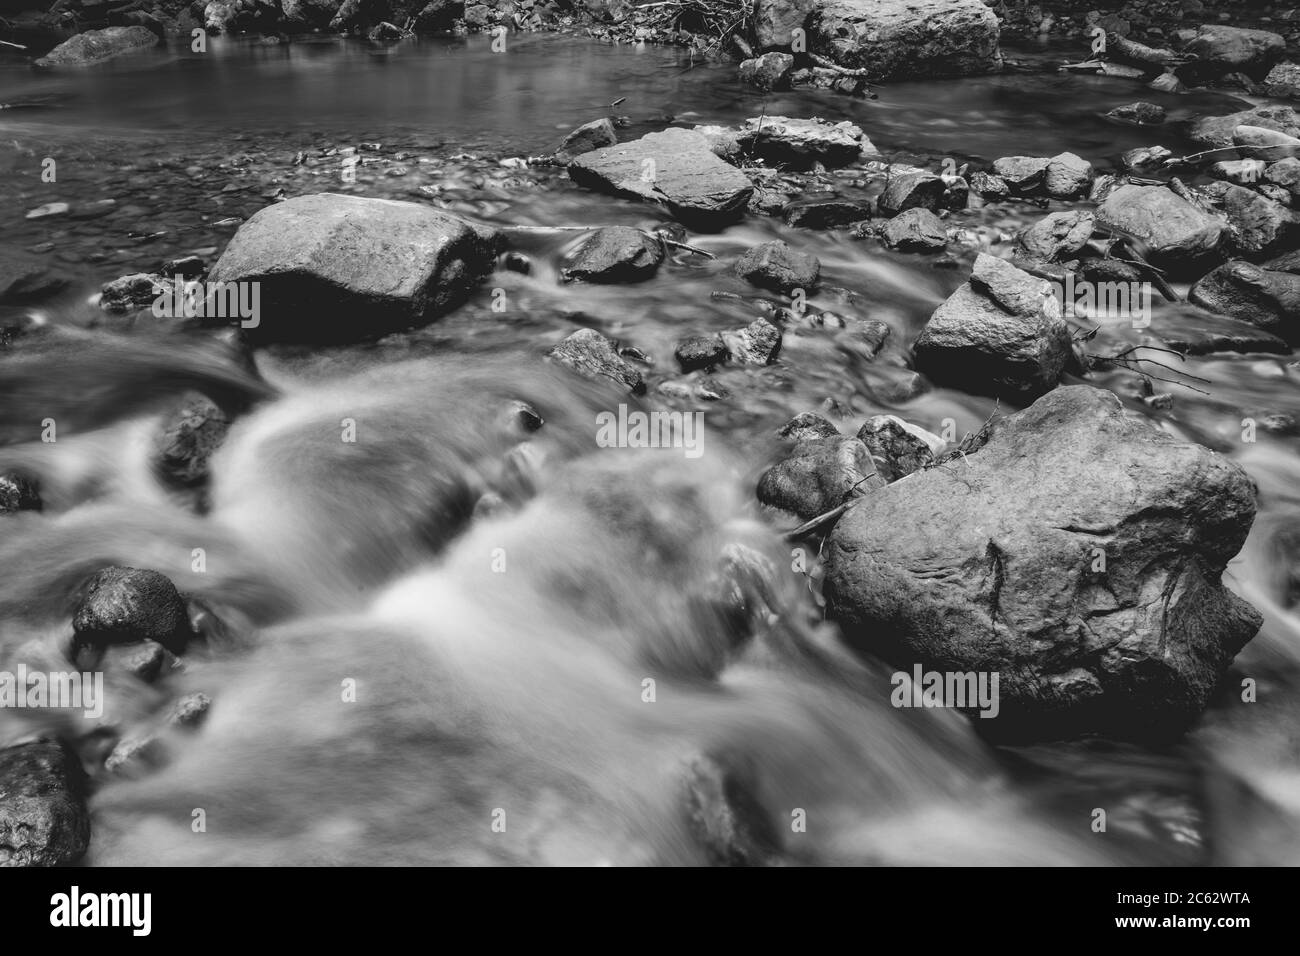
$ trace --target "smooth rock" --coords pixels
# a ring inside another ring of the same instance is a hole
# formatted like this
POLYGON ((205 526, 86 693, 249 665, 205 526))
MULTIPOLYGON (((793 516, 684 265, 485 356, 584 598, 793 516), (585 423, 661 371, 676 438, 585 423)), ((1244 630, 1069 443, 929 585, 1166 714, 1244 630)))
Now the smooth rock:
POLYGON ((1205 264, 1215 259, 1225 232, 1225 223, 1192 205, 1166 187, 1125 184, 1113 189, 1098 208, 1096 215, 1099 228, 1112 227, 1143 244, 1153 264, 1166 268, 1175 275, 1199 273, 1205 264))
POLYGON ((73 627, 78 643, 98 646, 152 640, 177 653, 182 650, 191 632, 186 604, 170 579, 156 571, 119 566, 102 569, 90 578, 86 592, 74 612, 73 627))
POLYGON ((603 118, 581 125, 567 135, 555 155, 557 159, 567 162, 578 156, 599 149, 616 145, 618 141, 617 133, 610 119, 603 118))
POLYGON ((593 283, 630 283, 643 281, 654 276, 664 258, 663 247, 660 242, 637 229, 625 226, 610 226, 596 230, 579 248, 561 272, 565 281, 581 281, 593 283))

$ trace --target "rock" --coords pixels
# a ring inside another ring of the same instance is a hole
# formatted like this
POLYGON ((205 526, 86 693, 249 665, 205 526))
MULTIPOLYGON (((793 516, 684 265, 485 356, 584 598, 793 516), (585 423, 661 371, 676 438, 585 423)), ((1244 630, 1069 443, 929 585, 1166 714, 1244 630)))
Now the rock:
POLYGON ((648 134, 636 140, 586 153, 569 164, 568 171, 573 182, 584 187, 664 204, 682 221, 716 225, 740 218, 753 192, 753 185, 741 171, 721 160, 711 151, 708 139, 696 131, 671 128, 661 132, 648 134))
POLYGON ((328 28, 340 8, 340 0, 281 0, 282 20, 283 29, 291 33, 328 28))
POLYGON ((839 430, 835 425, 825 418, 812 412, 804 412, 797 415, 783 426, 778 432, 780 436, 796 443, 823 438, 840 436, 839 430))
POLYGON ((467 5, 463 17, 465 24, 472 28, 481 29, 492 23, 491 8, 485 4, 467 5))
POLYGON ((403 39, 407 34, 403 29, 392 23, 384 21, 374 27, 368 34, 368 39, 372 41, 393 41, 403 39))
POLYGON ((903 252, 935 252, 944 250, 948 241, 947 232, 941 220, 931 211, 921 208, 909 208, 886 222, 880 228, 881 241, 888 246, 903 252))
POLYGON ((1242 156, 1270 161, 1300 156, 1300 138, 1280 131, 1242 124, 1234 129, 1231 140, 1242 156))
POLYGON ((779 356, 782 343, 782 333, 780 328, 765 318, 760 317, 742 329, 723 333, 723 340, 732 359, 742 365, 766 366, 775 362, 779 356))
POLYGON ((173 283, 161 275, 145 273, 138 273, 124 276, 104 284, 101 289, 100 308, 106 311, 116 313, 126 313, 138 309, 150 307, 155 300, 162 296, 170 297, 173 290, 173 283))
POLYGON ((687 373, 692 371, 711 368, 724 362, 728 356, 726 346, 719 335, 701 335, 687 338, 678 343, 674 355, 682 371, 687 373))
POLYGON ((875 149, 860 127, 846 121, 833 124, 819 119, 796 119, 780 116, 764 116, 748 118, 734 136, 742 150, 771 164, 807 170, 817 163, 830 167, 842 166, 856 161, 865 153, 874 155, 875 149))
POLYGON ((1300 99, 1300 65, 1290 62, 1275 64, 1264 79, 1264 93, 1271 97, 1300 99))
POLYGON ((429 206, 415 203, 323 193, 296 197, 261 209, 240 227, 209 274, 209 282, 255 283, 261 300, 257 326, 243 329, 251 340, 326 343, 358 341, 422 325, 463 301, 492 269, 503 242, 500 234, 429 206))
POLYGON ((124 738, 117 743, 105 761, 104 770, 109 774, 133 778, 138 778, 163 765, 168 758, 167 747, 156 733, 147 733, 141 736, 124 738))
POLYGON ((0 516, 11 514, 24 510, 37 511, 42 510, 43 504, 39 494, 39 487, 37 483, 23 475, 15 472, 0 473, 0 516))
POLYGON ((130 675, 146 683, 152 683, 158 678, 168 655, 162 645, 151 640, 128 644, 115 644, 107 647, 100 665, 105 669, 130 675))
POLYGON ((207 273, 207 266, 205 260, 197 255, 187 255, 166 260, 161 264, 160 275, 174 280, 178 277, 187 280, 200 279, 207 273))
POLYGON ((757 773, 748 760, 706 755, 696 756, 688 762, 682 775, 681 802, 691 835, 704 852, 707 862, 713 866, 742 867, 776 865, 781 853, 781 834, 777 824, 767 812, 757 795, 759 788, 757 773))
POLYGON ((818 4, 818 0, 756 0, 753 6, 753 34, 757 47, 764 50, 792 47, 795 29, 805 29, 809 15, 818 4))
POLYGON ((763 472, 758 482, 757 497, 761 503, 793 514, 806 521, 833 509, 848 499, 862 496, 870 490, 883 486, 884 480, 873 476, 873 463, 867 447, 859 439, 834 436, 801 442, 790 456, 763 472))
POLYGON ((189 619, 185 603, 170 579, 156 571, 114 566, 98 571, 88 582, 88 589, 76 608, 73 619, 73 627, 78 644, 101 646, 151 640, 176 653, 182 651, 190 634, 189 619))
POLYGON ((783 240, 774 240, 751 248, 738 260, 734 268, 737 275, 755 286, 788 295, 798 288, 810 292, 815 288, 820 274, 820 261, 813 255, 791 250, 783 240))
POLYGON ((1148 84, 1148 88, 1158 92, 1173 94, 1185 92, 1187 87, 1174 73, 1166 72, 1156 77, 1148 84))
POLYGON ((1003 181, 1013 193, 1029 193, 1037 190, 1043 183, 1051 160, 1046 158, 1019 156, 1010 156, 994 160, 993 173, 1003 181))
POLYGON ((51 216, 67 214, 71 208, 68 203, 58 202, 54 202, 44 204, 27 212, 24 218, 30 220, 44 218, 51 216))
POLYGON ((159 42, 159 36, 144 26, 112 26, 104 29, 92 30, 77 34, 61 43, 43 57, 36 60, 35 66, 45 68, 63 68, 92 66, 131 52, 156 46, 159 42))
POLYGON ((1212 164, 1208 172, 1214 176, 1237 184, 1254 183, 1260 181, 1264 174, 1266 165, 1262 160, 1254 159, 1224 161, 1212 164))
POLYGON ((1233 261, 1219 266, 1197 281, 1188 292, 1188 301, 1212 312, 1246 322, 1293 342, 1300 342, 1300 275, 1268 270, 1247 262, 1233 261))
POLYGON ((618 143, 617 133, 611 120, 606 117, 585 124, 575 129, 568 134, 555 154, 556 159, 566 162, 571 161, 574 157, 588 153, 594 150, 610 147, 618 143))
POLYGON ((1002 177, 981 171, 977 171, 971 174, 969 179, 970 187, 986 200, 997 200, 1009 197, 1010 191, 1008 184, 1002 177))
POLYGON ((886 483, 891 483, 935 463, 935 455, 945 444, 943 440, 893 415, 877 415, 867 420, 858 431, 857 437, 867 448, 871 456, 876 474, 886 483))
POLYGON ((877 207, 883 215, 892 217, 903 211, 914 208, 923 208, 933 212, 940 208, 947 188, 941 177, 930 174, 919 174, 909 174, 890 179, 886 187, 877 200, 877 207))
POLYGON ((1250 189, 1234 185, 1229 187, 1222 200, 1222 206, 1231 227, 1230 242, 1235 249, 1247 256, 1263 256, 1275 253, 1292 241, 1297 229, 1295 216, 1288 208, 1250 189))
MULTIPOLYGON (((1121 156, 1121 162, 1124 169, 1135 172, 1152 171, 1162 168, 1165 160, 1172 156, 1172 151, 1162 146, 1152 146, 1150 147, 1138 147, 1124 152, 1121 156)), ((1109 181, 1106 193, 1120 185, 1112 175, 1101 178, 1109 181)), ((1098 195, 1095 189, 1089 196, 1096 202, 1104 201, 1104 195, 1098 195)))
POLYGON ((90 844, 90 815, 86 803, 84 774, 75 756, 60 744, 50 739, 0 749, 0 867, 46 867, 71 865, 81 859, 90 844))
POLYGON ((794 66, 794 56, 780 52, 770 52, 759 57, 743 61, 739 68, 739 77, 742 82, 764 91, 787 89, 790 85, 790 79, 794 66))
POLYGON ((1285 54, 1285 40, 1278 34, 1266 31, 1239 28, 1218 24, 1207 24, 1200 27, 1197 35, 1186 46, 1182 52, 1197 57, 1186 71, 1180 69, 1179 74, 1199 77, 1220 76, 1230 73, 1245 73, 1253 79, 1263 78, 1274 64, 1285 54))
POLYGON ((1220 584, 1224 567, 1243 545, 1256 510, 1250 478, 1232 461, 1127 415, 1118 399, 1108 391, 1078 386, 1058 389, 999 423, 985 446, 962 463, 958 479, 938 468, 877 490, 844 515, 830 534, 825 591, 831 613, 848 641, 902 667, 999 674, 998 715, 973 721, 985 735, 1007 740, 1047 739, 1091 733, 1153 741, 1170 739, 1200 715, 1229 663, 1260 627, 1260 614, 1220 584))
POLYGON ((1055 198, 1068 199, 1087 194, 1094 176, 1093 166, 1073 153, 1065 152, 1051 158, 1044 172, 1044 188, 1048 195, 1055 198))
POLYGON ((851 96, 862 97, 871 95, 870 83, 865 76, 854 74, 845 74, 833 69, 821 67, 796 69, 790 76, 790 84, 793 89, 810 89, 827 90, 851 96))
POLYGON ((205 483, 208 477, 210 459, 223 442, 230 428, 230 419, 218 406, 202 395, 196 395, 191 397, 170 416, 158 434, 156 442, 155 472, 170 484, 184 488, 191 488, 205 483))
POLYGON ((1070 357, 1072 344, 1070 333, 1050 284, 1000 259, 982 253, 977 256, 971 278, 936 309, 914 344, 916 369, 938 383, 981 394, 991 394, 1017 401, 1031 400, 1055 387, 1070 357))
POLYGON ((574 332, 552 348, 548 354, 550 358, 588 378, 607 378, 637 394, 644 394, 645 386, 641 373, 620 355, 610 340, 593 329, 585 328, 574 332))
POLYGON ((637 229, 625 226, 611 226, 598 229, 582 244, 568 264, 561 270, 564 281, 582 281, 594 283, 626 283, 639 282, 653 277, 664 257, 662 244, 637 229))
POLYGON ((199 726, 206 718, 211 708, 212 700, 207 694, 197 692, 184 695, 176 701, 168 718, 168 723, 174 726, 193 728, 199 726))
POLYGON ((422 8, 416 16, 415 28, 417 32, 427 33, 434 32, 450 32, 455 22, 463 18, 465 9, 464 0, 433 0, 422 8))
POLYGON ((1117 107, 1109 111, 1106 115, 1111 118, 1142 125, 1152 125, 1164 123, 1166 117, 1166 110, 1159 105, 1143 101, 1139 101, 1117 107))
POLYGON ((820 0, 808 23, 810 52, 825 54, 842 66, 866 70, 873 80, 982 74, 999 70, 1002 62, 998 45, 999 25, 995 14, 980 0, 820 0))
POLYGON ((1091 212, 1075 210, 1049 214, 1017 234, 1016 245, 1021 253, 1031 258, 1052 262, 1067 260, 1081 251, 1090 239, 1095 226, 1095 217, 1091 212))
POLYGON ((1300 249, 1280 255, 1265 262, 1261 265, 1268 270, 1296 274, 1300 274, 1300 249))
POLYGON ((1186 309, 1172 314, 1164 309, 1156 316, 1150 331, 1168 348, 1186 355, 1203 355, 1227 352, 1244 353, 1290 354, 1292 348, 1282 339, 1252 324, 1216 315, 1210 315, 1198 309, 1186 309))
POLYGON ((782 208, 782 219, 790 226, 815 230, 823 230, 843 227, 870 219, 872 214, 871 207, 861 202, 839 199, 794 200, 782 208))
POLYGON ((1143 244, 1152 263, 1177 275, 1197 274, 1206 263, 1216 258, 1225 232, 1224 223, 1199 209, 1166 187, 1125 184, 1112 190, 1097 210, 1097 223, 1103 229, 1111 227, 1143 244))
MULTIPOLYGON (((1262 178, 1265 182, 1278 185, 1287 190, 1293 201, 1300 198, 1300 159, 1288 157, 1267 165, 1262 174, 1262 178)), ((1243 161, 1247 162, 1259 162, 1257 161, 1243 161)))
POLYGON ((1188 135, 1194 141, 1209 147, 1228 147, 1233 145, 1232 136, 1239 126, 1261 127, 1282 132, 1291 136, 1300 136, 1300 114, 1288 106, 1262 106, 1226 115, 1196 118, 1190 126, 1188 135))
POLYGON ((69 278, 47 265, 37 256, 7 247, 0 247, 0 305, 19 305, 36 303, 56 295, 70 284, 69 278))

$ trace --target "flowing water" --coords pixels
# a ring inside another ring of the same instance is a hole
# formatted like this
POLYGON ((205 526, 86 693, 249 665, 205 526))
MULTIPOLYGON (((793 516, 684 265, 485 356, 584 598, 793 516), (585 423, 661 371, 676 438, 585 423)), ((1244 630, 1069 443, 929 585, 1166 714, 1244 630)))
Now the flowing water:
MULTIPOLYGON (((6 518, 0 535, 0 664, 54 662, 70 637, 70 611, 85 575, 108 563, 160 569, 207 608, 208 643, 158 690, 111 682, 105 715, 91 733, 72 727, 88 763, 115 733, 142 733, 182 689, 208 692, 215 706, 200 733, 171 739, 171 762, 142 780, 97 778, 90 863, 699 863, 710 859, 691 822, 727 797, 770 857, 792 863, 1196 863, 1300 860, 1300 611, 1300 441, 1264 430, 1243 442, 1242 418, 1300 413, 1294 358, 1226 355, 1189 360, 1203 393, 1172 385, 1172 408, 1144 406, 1131 371, 1094 377, 1164 428, 1233 456, 1259 484, 1259 518, 1227 581, 1265 614, 1264 629, 1237 659, 1220 699, 1183 743, 1160 751, 1099 741, 993 749, 950 712, 890 708, 888 669, 840 650, 806 576, 752 498, 755 478, 779 450, 774 430, 797 412, 821 409, 852 430, 867 415, 892 412, 933 431, 974 432, 995 409, 992 401, 917 384, 905 350, 935 307, 963 281, 978 243, 1012 233, 1042 210, 1008 205, 953 214, 973 239, 947 257, 897 255, 843 233, 800 232, 760 217, 688 241, 717 259, 680 250, 653 280, 634 286, 561 285, 558 266, 582 234, 549 227, 659 223, 656 209, 577 190, 560 170, 499 162, 549 152, 573 126, 610 113, 627 116, 626 139, 667 123, 733 123, 759 113, 853 119, 887 158, 929 167, 1072 150, 1106 170, 1124 149, 1154 143, 1190 153, 1174 128, 1138 129, 1105 121, 1105 110, 1141 97, 1166 104, 1173 120, 1243 107, 1224 95, 1162 96, 1118 80, 1030 74, 886 86, 872 102, 819 93, 761 96, 736 84, 733 65, 693 63, 684 52, 530 35, 493 54, 485 37, 382 46, 331 39, 280 46, 214 39, 203 55, 168 47, 83 73, 35 74, 18 58, 0 58, 4 244, 33 249, 74 280, 63 295, 38 309, 6 308, 3 323, 36 326, 11 347, 0 389, 0 469, 21 467, 39 476, 46 510, 6 518), (101 282, 194 251, 212 261, 240 221, 277 196, 328 190, 423 201, 505 228, 534 262, 531 275, 498 271, 470 303, 427 328, 354 348, 241 351, 226 338, 171 322, 109 318, 92 300, 101 282), (727 396, 708 402, 665 391, 678 338, 747 324, 763 299, 727 272, 745 247, 777 236, 819 256, 825 277, 811 308, 888 322, 892 338, 873 361, 847 331, 805 323, 788 329, 779 364, 711 375, 727 396), (650 356, 648 406, 704 412, 704 455, 596 448, 594 416, 622 399, 540 360, 554 341, 588 325, 650 356), (160 487, 149 465, 161 419, 187 387, 248 405, 214 460, 207 511, 160 487), (765 555, 771 571, 738 618, 719 598, 720 556, 740 543, 765 555), (117 201, 97 218, 23 218, 41 203, 117 201), (547 423, 526 437, 506 411, 511 400, 530 401, 547 423), (336 148, 360 147, 356 184, 341 182, 336 148), (470 519, 484 491, 500 494, 502 509, 470 519), (1236 702, 1242 677, 1259 681, 1259 703, 1236 702), (35 441, 44 418, 58 421, 57 443, 35 441), (1108 809, 1108 834, 1090 832, 1094 807, 1108 809), (357 443, 339 441, 342 419, 357 422, 357 443), (44 158, 56 159, 57 182, 40 181, 44 158)), ((880 185, 859 170, 819 176, 823 189, 867 196, 880 185)), ((51 727, 9 712, 0 726, 0 745, 51 727)), ((1139 331, 1107 328, 1097 350, 1138 344, 1139 331)), ((1178 306, 1158 306, 1154 329, 1178 320, 1178 306)))

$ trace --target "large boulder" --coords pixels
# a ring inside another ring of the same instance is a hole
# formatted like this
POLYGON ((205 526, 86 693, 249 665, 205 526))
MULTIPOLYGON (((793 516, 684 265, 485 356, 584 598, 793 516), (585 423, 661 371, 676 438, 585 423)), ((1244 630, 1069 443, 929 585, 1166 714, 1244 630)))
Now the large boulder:
POLYGON ((1100 230, 1113 229, 1126 238, 1138 243, 1151 262, 1181 276, 1202 273, 1204 265, 1216 259, 1227 228, 1224 221, 1198 208, 1166 187, 1126 184, 1112 190, 1097 210, 1096 219, 1100 230))
POLYGON ((1197 34, 1184 48, 1184 52, 1193 55, 1197 58, 1179 72, 1199 78, 1230 73, 1244 73, 1255 79, 1263 79, 1270 69, 1285 54, 1286 44, 1282 36, 1268 31, 1240 28, 1219 24, 1202 25, 1197 34))
POLYGON ((261 209, 239 228, 208 277, 210 282, 256 283, 260 312, 254 325, 244 322, 246 335, 257 341, 340 342, 362 340, 423 324, 463 301, 492 269, 503 244, 499 234, 428 206, 414 203, 324 193, 298 197, 261 209))
POLYGON ((93 30, 78 34, 60 44, 43 57, 35 61, 35 66, 50 68, 79 67, 91 66, 128 53, 156 46, 160 39, 154 32, 143 26, 114 26, 103 29, 93 30))
POLYGON ((968 75, 992 72, 1001 68, 998 21, 992 10, 980 0, 824 0, 809 18, 809 47, 813 52, 825 54, 843 66, 866 70, 875 79, 968 75))
POLYGON ((1031 400, 1056 386, 1071 354, 1071 336, 1051 284, 991 255, 978 254, 970 279, 937 308, 914 344, 916 368, 935 382, 979 394, 990 394, 1016 401, 1031 400))
POLYGON ((1178 734, 1199 715, 1231 660, 1260 627, 1261 615, 1221 584, 1223 569, 1244 543, 1256 511, 1250 478, 1232 461, 1129 416, 1113 393, 1079 385, 1058 389, 998 424, 986 445, 963 461, 913 475, 869 494, 841 519, 830 536, 825 594, 847 640, 904 668, 999 675, 997 717, 974 721, 982 732, 1005 739, 1047 738, 1096 732, 1126 738, 1163 739, 1178 734))
POLYGON ((671 128, 628 142, 592 151, 578 157, 567 167, 571 179, 580 186, 666 205, 682 221, 708 225, 723 224, 742 216, 753 192, 752 183, 741 171, 720 159, 711 149, 709 139, 697 131, 671 128))
POLYGON ((72 865, 84 855, 90 840, 90 816, 85 797, 86 790, 84 774, 75 756, 54 740, 40 740, 0 750, 0 867, 47 867, 72 865))

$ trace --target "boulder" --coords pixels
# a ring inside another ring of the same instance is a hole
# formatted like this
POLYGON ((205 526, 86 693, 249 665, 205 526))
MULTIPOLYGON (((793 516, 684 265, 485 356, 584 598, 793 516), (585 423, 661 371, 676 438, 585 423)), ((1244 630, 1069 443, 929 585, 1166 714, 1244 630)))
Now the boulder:
POLYGON ((1067 260, 1080 252, 1090 239, 1095 226, 1095 216, 1089 211, 1073 210, 1049 214, 1020 232, 1016 238, 1016 246, 1021 253, 1030 258, 1051 262, 1067 260))
POLYGON ((886 483, 891 483, 934 464, 936 460, 935 456, 945 445, 942 439, 895 416, 889 415, 877 415, 867 420, 861 427, 856 436, 867 448, 871 456, 876 474, 886 483))
POLYGON ((92 66, 125 54, 156 46, 160 39, 154 32, 143 26, 112 26, 104 29, 90 30, 76 35, 60 44, 43 57, 35 61, 36 66, 46 68, 71 68, 92 66))
POLYGON ((764 91, 780 90, 789 88, 791 75, 794 67, 794 56, 780 52, 771 52, 743 61, 739 67, 739 77, 742 82, 764 91))
POLYGON ((982 74, 1000 70, 1002 62, 999 46, 999 23, 992 10, 980 0, 821 0, 809 19, 809 50, 826 55, 842 66, 866 70, 873 79, 892 79, 982 74))
POLYGON ((726 346, 721 337, 717 334, 692 336, 679 342, 673 354, 682 371, 687 373, 698 370, 711 368, 726 361, 728 355, 726 346))
POLYGON ((0 749, 0 867, 43 867, 66 866, 77 863, 88 848, 91 830, 84 773, 75 755, 54 740, 41 740, 0 749))
POLYGON ((1196 207, 1166 187, 1125 184, 1112 190, 1098 208, 1096 218, 1100 229, 1113 228, 1126 238, 1137 241, 1153 263, 1177 275, 1198 274, 1205 265, 1218 257, 1220 244, 1226 231, 1224 222, 1196 207))
POLYGON ((922 208, 909 208, 884 223, 879 230, 880 239, 886 246, 904 252, 940 252, 947 246, 948 236, 943 223, 934 212, 922 208))
POLYGON ((1156 336, 1165 347, 1186 355, 1205 355, 1219 353, 1258 353, 1286 355, 1292 351, 1290 345, 1279 337, 1253 324, 1219 315, 1211 315, 1201 309, 1186 308, 1177 310, 1165 309, 1155 314, 1150 332, 1156 336))
POLYGON ((338 13, 341 5, 340 0, 281 0, 282 28, 289 32, 303 32, 328 28, 338 13))
POLYGON ((1141 740, 1166 740, 1182 732, 1202 712, 1230 661, 1260 627, 1261 615, 1220 583, 1225 566, 1241 547, 1254 520, 1255 502, 1250 478, 1232 461, 1129 415, 1111 392, 1078 385, 1058 389, 996 425, 987 443, 950 470, 937 467, 874 492, 841 517, 829 540, 825 591, 831 613, 849 642, 900 667, 999 676, 997 717, 973 721, 988 736, 1009 740, 1047 739, 1091 733, 1141 740))
POLYGON ((1247 257, 1260 257, 1274 254, 1292 243, 1297 230, 1296 218, 1290 209, 1259 193, 1241 186, 1231 185, 1225 193, 1221 205, 1231 227, 1229 238, 1231 246, 1247 257))
POLYGON ((993 174, 1005 184, 1011 192, 1024 194, 1036 191, 1043 184, 1050 158, 1019 156, 1000 157, 994 161, 993 174))
POLYGON ((923 208, 933 212, 940 208, 947 188, 942 178, 929 173, 913 173, 891 178, 877 200, 877 207, 882 215, 892 217, 903 211, 914 208, 923 208))
POLYGON ((1270 97, 1300 99, 1300 65, 1290 62, 1275 64, 1264 79, 1264 93, 1270 97))
POLYGON ((770 164, 808 170, 817 162, 829 167, 842 166, 856 161, 864 154, 875 154, 875 149, 861 128, 848 121, 833 123, 818 119, 797 119, 780 116, 764 116, 748 118, 734 136, 741 150, 770 164))
POLYGON ((369 339, 424 324, 466 299, 492 269, 503 244, 500 234, 437 209, 416 203, 324 193, 297 197, 261 209, 240 227, 209 274, 209 282, 249 284, 259 292, 259 311, 254 328, 245 323, 244 333, 256 341, 335 343, 369 339))
POLYGON ((825 199, 797 200, 786 204, 781 210, 782 218, 788 225, 800 228, 819 230, 839 228, 870 219, 872 215, 872 209, 867 203, 846 199, 829 198, 825 199))
POLYGON ((1230 114, 1219 116, 1200 117, 1193 121, 1189 129, 1189 138, 1208 147, 1228 147, 1233 145, 1233 134, 1239 126, 1259 127, 1279 131, 1291 136, 1300 136, 1300 115, 1293 108, 1286 106, 1262 106, 1230 114))
POLYGON ((643 281, 654 276, 664 257, 663 247, 660 242, 637 229, 625 226, 612 226, 599 229, 585 240, 562 271, 564 281, 582 281, 594 283, 627 283, 643 281))
POLYGON ((1231 73, 1243 73, 1254 79, 1262 79, 1285 54, 1286 44, 1282 36, 1268 31, 1238 28, 1221 24, 1206 24, 1201 26, 1197 34, 1185 47, 1183 52, 1197 57, 1185 70, 1179 70, 1180 74, 1198 77, 1219 76, 1231 73))
POLYGON ((765 366, 774 363, 779 356, 783 339, 781 328, 765 318, 760 317, 741 329, 722 333, 722 337, 731 359, 741 365, 765 366))
POLYGON ((994 201, 1008 197, 1010 193, 1009 183, 1000 176, 982 171, 976 171, 970 175, 969 181, 970 187, 984 199, 994 201))
POLYGON ((809 15, 818 5, 819 0, 757 0, 753 5, 752 33, 757 49, 768 50, 782 48, 787 49, 792 46, 796 29, 805 30, 809 15))
POLYGON ((1300 156, 1300 138, 1277 130, 1243 124, 1235 128, 1232 134, 1232 141, 1239 154, 1244 157, 1273 161, 1300 156))
POLYGON ((191 632, 186 604, 170 579, 156 571, 114 565, 97 572, 90 580, 86 591, 75 610, 72 623, 78 644, 98 646, 152 640, 175 652, 183 650, 191 632))
POLYGON ((1032 399, 1055 387, 1071 355, 1072 339, 1051 284, 991 255, 978 254, 970 279, 937 308, 913 345, 917 370, 938 383, 980 394, 990 394, 1021 402, 1032 399))
POLYGON ((597 149, 606 148, 617 144, 618 140, 617 134, 611 119, 603 118, 585 124, 575 129, 568 134, 555 154, 555 158, 563 162, 570 162, 574 157, 585 154, 597 149))
POLYGON ((860 497, 884 484, 883 480, 873 475, 874 467, 870 453, 865 445, 855 438, 832 436, 802 442, 796 446, 791 455, 766 470, 758 480, 757 495, 761 503, 791 513, 806 521, 833 509, 851 498, 860 497))
POLYGON ((1073 153, 1065 152, 1051 158, 1044 172, 1044 191, 1053 198, 1068 199, 1086 195, 1095 175, 1091 164, 1073 153))
POLYGON ((1260 176, 1265 183, 1277 185, 1287 190, 1293 202, 1300 198, 1300 159, 1287 157, 1267 165, 1260 176))
POLYGON ((1300 343, 1300 275, 1266 269, 1248 262, 1232 261, 1217 267, 1195 283, 1188 292, 1188 301, 1212 312, 1243 321, 1293 342, 1300 343))
POLYGON ((783 426, 778 432, 781 437, 797 443, 809 440, 836 436, 840 435, 839 430, 834 424, 824 417, 811 412, 804 412, 797 415, 783 426))
POLYGON ((168 483, 181 488, 192 488, 203 484, 208 478, 210 458, 223 442, 230 428, 230 418, 212 401, 201 395, 194 395, 170 415, 157 437, 154 462, 155 472, 168 483))
POLYGON ((696 131, 672 128, 629 142, 588 152, 568 165, 569 177, 580 186, 666 205, 680 221, 719 226, 742 216, 753 191, 752 183, 741 171, 718 158, 711 149, 708 138, 696 131))
POLYGON ((593 329, 587 328, 575 331, 551 349, 548 354, 550 358, 584 376, 593 379, 606 378, 636 394, 645 393, 645 385, 640 371, 623 358, 610 340, 593 329))
POLYGON ((782 240, 774 240, 751 248, 736 262, 735 271, 737 275, 754 285, 786 295, 798 288, 810 292, 816 285, 820 272, 820 262, 815 256, 793 250, 782 240))

